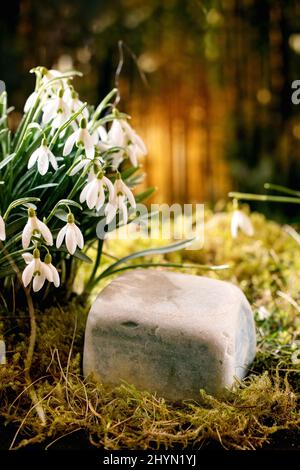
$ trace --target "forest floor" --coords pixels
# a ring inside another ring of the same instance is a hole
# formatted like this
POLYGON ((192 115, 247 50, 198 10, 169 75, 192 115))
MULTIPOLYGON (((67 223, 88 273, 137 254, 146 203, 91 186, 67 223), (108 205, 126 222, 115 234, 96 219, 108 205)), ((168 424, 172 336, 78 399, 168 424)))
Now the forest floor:
MULTIPOLYGON (((32 385, 27 384, 24 375, 24 364, 30 332, 28 314, 25 310, 13 315, 3 314, 0 319, 0 331, 7 344, 7 364, 0 366, 0 449, 21 448, 27 446, 45 449, 78 448, 88 449, 95 446, 108 449, 168 449, 185 447, 196 449, 220 448, 249 450, 254 449, 300 449, 300 408, 299 404, 300 376, 300 246, 294 238, 292 228, 266 220, 263 215, 256 213, 250 215, 256 231, 253 238, 241 234, 235 241, 230 237, 230 215, 225 212, 214 214, 206 213, 204 249, 197 251, 186 250, 166 255, 157 255, 151 259, 156 262, 167 261, 218 265, 227 263, 231 266, 223 271, 215 272, 190 269, 190 273, 231 281, 243 290, 252 306, 256 322, 258 347, 256 358, 247 377, 220 398, 215 398, 200 390, 198 401, 173 403, 135 388, 129 384, 122 384, 113 390, 82 376, 82 357, 85 323, 92 297, 89 302, 81 296, 74 296, 68 304, 57 303, 50 308, 36 308, 37 340, 31 371, 32 385), (29 392, 34 387, 39 405, 33 405, 29 392), (37 413, 45 413, 46 425, 42 425, 37 413)), ((157 245, 157 241, 125 242, 109 241, 104 251, 119 257, 138 249, 157 245)), ((81 271, 77 285, 85 274, 81 271)))

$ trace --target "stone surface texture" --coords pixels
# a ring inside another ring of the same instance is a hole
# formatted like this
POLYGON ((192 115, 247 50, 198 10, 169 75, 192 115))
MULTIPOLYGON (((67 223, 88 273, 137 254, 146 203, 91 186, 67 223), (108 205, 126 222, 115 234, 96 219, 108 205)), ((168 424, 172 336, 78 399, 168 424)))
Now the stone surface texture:
POLYGON ((218 394, 225 388, 232 386, 236 378, 243 378, 255 356, 256 344, 254 320, 250 306, 245 296, 239 288, 229 283, 204 277, 152 269, 130 271, 111 282, 100 294, 92 305, 87 321, 84 350, 84 372, 86 376, 91 373, 103 383, 112 385, 119 384, 123 381, 133 384, 139 389, 155 392, 159 395, 172 400, 189 399, 197 399, 201 388, 212 394, 218 394))

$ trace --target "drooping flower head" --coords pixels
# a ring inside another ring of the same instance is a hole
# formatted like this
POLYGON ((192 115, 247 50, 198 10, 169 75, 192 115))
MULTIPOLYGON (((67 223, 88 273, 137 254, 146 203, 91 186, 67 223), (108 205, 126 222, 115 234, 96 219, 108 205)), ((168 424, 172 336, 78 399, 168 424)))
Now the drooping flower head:
POLYGON ((23 230, 22 235, 22 244, 24 249, 27 249, 29 247, 31 239, 33 235, 42 236, 47 245, 53 246, 53 238, 51 232, 44 222, 40 221, 37 217, 33 208, 28 208, 28 220, 23 230))
POLYGON ((58 169, 57 161, 56 161, 55 157, 47 145, 47 140, 43 139, 41 144, 32 154, 28 162, 28 169, 32 168, 37 161, 38 169, 39 173, 43 176, 47 173, 49 166, 49 162, 55 171, 58 169))
POLYGON ((237 238, 239 228, 242 232, 243 232, 250 237, 254 235, 254 229, 251 221, 249 217, 243 212, 237 209, 233 211, 231 222, 231 233, 233 238, 237 238))
POLYGON ((118 172, 114 185, 114 195, 112 199, 110 199, 105 209, 106 219, 106 223, 109 224, 114 218, 118 210, 122 214, 123 220, 123 224, 127 224, 128 218, 127 200, 132 208, 135 209, 136 207, 136 202, 133 194, 131 191, 122 180, 120 175, 118 172))
POLYGON ((89 178, 87 183, 83 189, 80 195, 80 201, 82 204, 85 200, 89 209, 97 208, 96 209, 98 212, 104 204, 105 200, 105 189, 107 189, 109 193, 109 198, 111 201, 114 197, 114 187, 112 183, 104 174, 104 173, 101 169, 96 176, 94 173, 91 174, 91 178, 89 178))
POLYGON ((38 292, 44 285, 46 278, 49 282, 53 282, 53 275, 49 265, 44 262, 40 261, 40 251, 36 248, 35 248, 32 255, 29 253, 24 253, 23 257, 27 265, 22 274, 22 281, 25 287, 27 287, 33 279, 33 291, 38 292))
POLYGON ((83 236, 79 228, 75 223, 75 219, 73 214, 69 212, 67 219, 67 223, 59 232, 57 236, 56 243, 57 248, 60 248, 63 242, 64 238, 68 252, 72 255, 75 253, 77 246, 82 249, 84 245, 84 241, 83 236))
POLYGON ((75 131, 70 135, 66 141, 63 151, 63 156, 66 156, 70 154, 75 144, 78 146, 76 147, 82 146, 84 147, 86 155, 89 159, 93 159, 95 155, 95 149, 93 137, 89 133, 87 126, 87 122, 85 118, 82 118, 80 124, 80 128, 75 131))
POLYGON ((54 97, 47 101, 43 108, 43 112, 42 123, 46 124, 52 121, 51 125, 54 129, 58 128, 66 122, 70 116, 70 111, 69 107, 67 103, 63 98, 64 93, 64 89, 62 87, 56 96, 55 94, 54 97))

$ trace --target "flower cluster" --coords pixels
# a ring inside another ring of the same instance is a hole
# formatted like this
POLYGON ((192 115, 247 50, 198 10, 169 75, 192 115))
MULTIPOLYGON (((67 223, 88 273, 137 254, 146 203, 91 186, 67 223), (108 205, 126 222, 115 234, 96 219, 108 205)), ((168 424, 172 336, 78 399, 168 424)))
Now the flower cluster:
POLYGON ((133 212, 137 205, 132 190, 137 180, 135 174, 139 167, 139 159, 147 153, 146 145, 129 124, 129 116, 117 110, 113 102, 118 90, 113 89, 95 109, 80 99, 71 82, 77 72, 62 73, 56 70, 48 70, 42 66, 32 69, 36 76, 35 90, 25 102, 24 115, 14 136, 9 138, 7 98, 5 91, 0 97, 0 243, 0 280, 15 275, 16 266, 22 270, 22 282, 26 288, 32 281, 33 291, 39 291, 47 281, 57 287, 61 284, 60 273, 67 279, 71 257, 88 259, 83 251, 95 241, 97 224, 104 219, 108 227, 115 220, 114 228, 129 221, 129 207, 133 212))

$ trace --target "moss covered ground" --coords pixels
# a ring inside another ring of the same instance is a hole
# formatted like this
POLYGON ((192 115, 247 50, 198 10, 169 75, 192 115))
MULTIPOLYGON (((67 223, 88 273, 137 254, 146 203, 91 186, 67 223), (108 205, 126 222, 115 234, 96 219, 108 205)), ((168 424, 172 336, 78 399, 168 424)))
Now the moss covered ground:
MULTIPOLYGON (((122 384, 112 390, 94 382, 92 377, 83 379, 81 366, 85 324, 90 300, 76 295, 67 303, 56 300, 55 305, 36 309, 37 327, 37 342, 31 370, 32 385, 27 383, 24 376, 24 361, 28 345, 29 329, 28 312, 19 310, 13 315, 3 311, 0 321, 0 331, 7 344, 7 364, 0 366, 0 448, 18 448, 30 445, 40 448, 89 447, 96 446, 108 449, 168 449, 176 447, 241 449, 300 448, 300 409, 299 405, 300 373, 300 246, 292 236, 290 228, 266 220, 263 215, 256 213, 250 215, 256 231, 252 239, 241 234, 235 241, 230 237, 230 215, 224 211, 213 215, 209 211, 206 215, 205 244, 202 250, 194 251, 186 250, 163 256, 159 254, 151 259, 157 262, 164 261, 209 264, 230 264, 229 269, 219 272, 201 271, 196 268, 188 272, 231 281, 241 287, 251 303, 256 320, 258 345, 256 359, 247 378, 217 399, 200 391, 198 401, 171 403, 158 396, 137 390, 129 384, 122 384), (40 405, 45 413, 46 425, 42 425, 36 412, 40 405), (35 389, 39 401, 33 405, 29 392, 31 386, 35 389)), ((158 245, 157 240, 137 242, 109 241, 104 251, 118 258, 136 249, 158 245)), ((80 289, 81 277, 87 273, 80 272, 76 289, 80 289)), ((93 296, 101 289, 102 285, 94 291, 93 296)), ((105 256, 107 264, 111 258, 105 256)))

